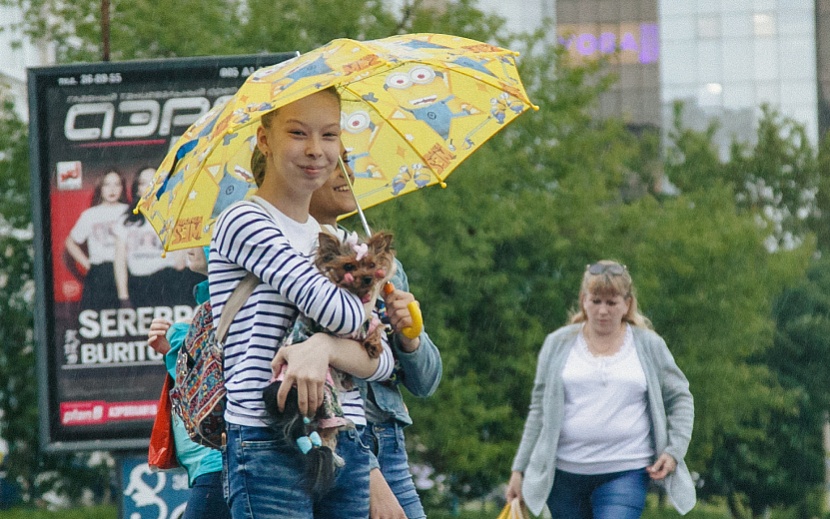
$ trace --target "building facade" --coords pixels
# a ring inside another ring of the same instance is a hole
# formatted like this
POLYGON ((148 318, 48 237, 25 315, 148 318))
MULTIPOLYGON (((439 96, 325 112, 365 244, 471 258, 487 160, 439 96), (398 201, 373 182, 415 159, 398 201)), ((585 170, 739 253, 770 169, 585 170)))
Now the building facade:
POLYGON ((600 98, 599 117, 619 117, 631 128, 658 128, 661 122, 660 87, 660 74, 659 70, 660 50, 658 23, 658 12, 656 0, 556 0, 557 35, 559 43, 565 46, 571 59, 575 61, 605 57, 608 61, 611 73, 615 74, 619 80, 600 98))
POLYGON ((819 134, 818 118, 816 0, 697 0, 678 2, 671 0, 659 0, 660 19, 661 63, 660 78, 664 128, 671 127, 672 105, 678 99, 684 101, 684 125, 702 130, 712 118, 717 118, 721 127, 715 138, 723 152, 733 138, 747 142, 753 142, 761 105, 766 104, 803 124, 810 139, 815 145, 819 134))
POLYGON ((14 102, 17 114, 24 120, 28 120, 27 77, 27 68, 54 64, 54 53, 50 45, 44 44, 38 45, 34 44, 24 37, 18 27, 22 20, 22 14, 19 9, 7 6, 0 6, 0 94, 9 94, 14 102))
POLYGON ((818 99, 830 99, 830 70, 821 63, 830 63, 830 13, 830 0, 663 0, 556 0, 557 38, 576 59, 607 55, 612 73, 618 75, 619 81, 600 101, 599 116, 621 117, 631 128, 660 127, 665 137, 672 126, 675 102, 682 101, 684 108, 682 122, 685 127, 704 129, 715 119, 721 128, 714 137, 724 157, 732 139, 753 143, 761 105, 767 104, 803 124, 811 141, 815 143, 828 125, 819 126, 819 117, 830 120, 829 104, 818 99))

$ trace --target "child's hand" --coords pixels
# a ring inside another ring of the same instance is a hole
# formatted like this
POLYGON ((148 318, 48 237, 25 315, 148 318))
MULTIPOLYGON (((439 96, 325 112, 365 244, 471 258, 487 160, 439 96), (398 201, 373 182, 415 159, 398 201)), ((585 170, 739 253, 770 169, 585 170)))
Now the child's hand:
POLYGON ((423 327, 419 322, 417 324, 410 311, 410 304, 419 305, 413 294, 397 289, 391 283, 387 283, 386 287, 383 291, 386 308, 390 323, 393 329, 398 336, 401 347, 405 352, 414 352, 420 345, 420 340, 418 336, 414 338, 410 338, 403 334, 404 329, 416 326, 423 327))
POLYGON ((298 409, 303 416, 312 417, 323 402, 324 386, 328 372, 329 356, 326 350, 318 345, 319 336, 324 334, 316 334, 305 341, 280 348, 271 363, 272 373, 276 378, 282 371, 283 379, 277 397, 278 408, 283 412, 288 392, 292 386, 297 388, 298 409))
POLYGON ((170 345, 166 338, 166 334, 172 323, 168 320, 161 318, 157 318, 152 321, 148 335, 148 345, 154 349, 158 353, 163 355, 170 351, 170 345))

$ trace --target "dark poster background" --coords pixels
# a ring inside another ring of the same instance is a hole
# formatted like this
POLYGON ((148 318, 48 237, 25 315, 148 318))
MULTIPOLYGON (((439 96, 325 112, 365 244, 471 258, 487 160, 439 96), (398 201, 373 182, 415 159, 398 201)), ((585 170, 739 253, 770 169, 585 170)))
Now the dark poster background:
POLYGON ((37 301, 35 328, 38 356, 42 442, 51 450, 87 448, 129 449, 146 446, 164 375, 163 358, 145 344, 152 318, 165 317, 172 321, 189 318, 193 312, 192 286, 204 278, 188 271, 180 251, 161 258, 160 242, 140 219, 126 224, 140 191, 132 192, 143 170, 156 167, 174 142, 198 117, 233 93, 254 70, 293 57, 295 53, 91 64, 29 69, 30 138, 36 263, 37 301), (127 266, 129 295, 118 300, 113 251, 119 239, 128 260, 119 263, 127 266), (73 257, 72 243, 78 245, 73 257), (90 269, 86 257, 94 264, 90 269))

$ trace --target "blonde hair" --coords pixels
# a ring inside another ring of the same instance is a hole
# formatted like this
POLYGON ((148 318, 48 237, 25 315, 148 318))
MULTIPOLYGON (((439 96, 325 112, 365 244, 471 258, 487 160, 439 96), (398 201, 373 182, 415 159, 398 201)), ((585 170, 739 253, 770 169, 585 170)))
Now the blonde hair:
POLYGON ((588 293, 604 296, 621 296, 629 302, 629 308, 622 320, 632 325, 650 329, 654 328, 650 320, 639 312, 637 300, 632 278, 626 266, 612 260, 600 260, 593 265, 608 266, 623 271, 619 273, 612 273, 608 270, 598 274, 592 274, 589 269, 592 265, 587 266, 582 281, 579 294, 578 310, 570 312, 569 321, 572 324, 586 322, 588 318, 582 305, 583 297, 588 293))
MULTIPOLYGON (((251 173, 257 186, 261 188, 266 172, 266 157, 259 148, 255 144, 252 154, 250 165, 251 173)), ((261 125, 268 130, 279 109, 277 108, 262 115, 260 121, 261 125)), ((329 93, 336 97, 339 106, 341 102, 341 97, 339 92, 334 85, 320 91, 329 93)))

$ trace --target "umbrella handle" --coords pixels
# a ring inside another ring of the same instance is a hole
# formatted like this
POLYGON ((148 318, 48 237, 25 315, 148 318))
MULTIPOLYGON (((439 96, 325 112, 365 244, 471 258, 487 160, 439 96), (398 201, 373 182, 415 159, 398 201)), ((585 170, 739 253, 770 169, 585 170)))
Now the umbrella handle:
MULTIPOLYGON (((401 331, 402 334, 409 339, 415 339, 420 335, 423 330, 423 319, 419 304, 417 301, 411 301, 407 306, 412 322, 412 326, 404 327, 401 331)), ((394 285, 390 282, 387 282, 383 288, 384 294, 391 294, 395 289, 394 285)))
POLYGON ((402 330, 403 335, 409 339, 414 339, 418 337, 423 330, 423 319, 420 307, 417 301, 413 301, 408 304, 407 308, 409 311, 412 321, 412 325, 408 327, 404 327, 402 330))

